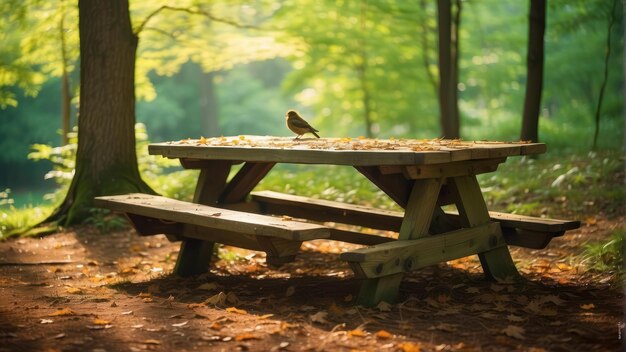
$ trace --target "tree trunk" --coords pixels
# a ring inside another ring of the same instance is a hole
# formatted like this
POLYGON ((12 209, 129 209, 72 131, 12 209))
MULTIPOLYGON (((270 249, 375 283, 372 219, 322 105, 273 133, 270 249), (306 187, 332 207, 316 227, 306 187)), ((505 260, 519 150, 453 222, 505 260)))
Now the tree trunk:
MULTIPOLYGON (((437 3, 438 16, 439 58, 439 92, 440 120, 443 138, 458 138, 460 135, 460 129, 457 97, 456 93, 458 76, 457 44, 455 42, 458 31, 455 27, 455 36, 453 37, 453 29, 451 5, 451 0, 439 0, 437 3)), ((460 21, 460 7, 458 7, 455 22, 460 21)))
POLYGON ((79 0, 80 66, 80 106, 78 124, 78 144, 75 174, 64 202, 48 220, 66 225, 78 223, 88 216, 94 196, 120 194, 130 192, 153 192, 142 180, 138 172, 134 133, 135 115, 135 100, 134 87, 135 61, 138 38, 132 31, 128 5, 128 0, 79 0))
POLYGON ((546 18, 546 0, 530 0, 529 31, 527 61, 527 82, 525 94, 521 135, 521 140, 526 140, 534 142, 538 142, 538 128, 541 100, 543 80, 544 52, 544 38, 546 18))
POLYGON ((64 1, 61 1, 61 18, 59 24, 59 31, 61 46, 62 71, 61 82, 61 124, 62 128, 61 145, 67 145, 69 142, 68 134, 70 130, 71 104, 71 99, 69 75, 68 71, 66 38, 65 21, 65 5, 64 1))
POLYGON ((600 121, 602 104, 606 87, 608 80, 609 61, 611 53, 611 37, 613 26, 616 20, 615 16, 615 12, 617 0, 613 0, 611 11, 609 15, 609 21, 607 33, 607 38, 605 55, 604 62, 604 72, 599 94, 596 108, 595 113, 595 124, 592 148, 594 150, 596 150, 600 126, 600 121))

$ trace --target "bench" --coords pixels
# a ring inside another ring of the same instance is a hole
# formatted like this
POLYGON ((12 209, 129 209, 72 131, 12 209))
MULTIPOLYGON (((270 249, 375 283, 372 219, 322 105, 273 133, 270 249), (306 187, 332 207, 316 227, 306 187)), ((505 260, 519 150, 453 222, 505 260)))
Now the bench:
MULTIPOLYGON (((403 212, 388 210, 292 195, 270 191, 251 192, 253 202, 258 203, 259 211, 264 214, 284 215, 308 219, 323 222, 334 222, 362 226, 382 230, 398 232, 404 216, 403 212)), ((489 212, 491 220, 499 223, 507 245, 538 249, 545 248, 554 237, 562 236, 566 231, 580 227, 580 221, 550 219, 494 212, 489 212)), ((330 239, 362 244, 371 245, 393 241, 391 238, 353 233, 331 229, 330 239)), ((444 213, 449 224, 457 228, 461 227, 458 213, 450 211, 444 213)))
POLYGON ((213 242, 254 250, 267 252, 267 263, 276 266, 293 260, 303 241, 330 238, 329 229, 324 226, 276 217, 219 208, 176 200, 160 196, 136 193, 123 195, 95 197, 95 206, 126 214, 140 235, 166 234, 170 240, 191 239, 213 242))

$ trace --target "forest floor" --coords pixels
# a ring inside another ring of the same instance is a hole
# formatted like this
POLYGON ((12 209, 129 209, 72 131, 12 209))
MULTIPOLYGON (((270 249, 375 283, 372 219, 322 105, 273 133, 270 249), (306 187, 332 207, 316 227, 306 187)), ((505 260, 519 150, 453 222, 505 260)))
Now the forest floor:
POLYGON ((129 229, 104 234, 89 226, 75 227, 40 239, 22 238, 0 243, 0 351, 190 351, 194 350, 237 351, 342 351, 467 351, 482 350, 567 351, 580 350, 593 351, 624 350, 624 286, 614 274, 590 271, 580 264, 580 254, 586 241, 606 239, 613 230, 624 225, 624 214, 609 218, 601 215, 587 219, 581 228, 556 239, 544 250, 512 248, 512 255, 525 280, 521 283, 497 283, 484 280, 478 259, 474 256, 417 271, 405 277, 401 286, 399 303, 363 308, 352 303, 359 286, 347 265, 338 258, 339 253, 352 245, 316 240, 305 244, 297 260, 277 270, 265 266, 264 254, 224 247, 209 273, 197 277, 182 279, 171 275, 178 251, 178 244, 168 242, 164 236, 141 237, 129 229))

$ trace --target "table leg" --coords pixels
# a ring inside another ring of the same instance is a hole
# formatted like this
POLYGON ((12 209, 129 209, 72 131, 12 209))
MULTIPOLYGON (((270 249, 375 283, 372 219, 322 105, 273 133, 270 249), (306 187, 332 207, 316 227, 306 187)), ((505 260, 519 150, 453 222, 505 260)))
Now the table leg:
MULTIPOLYGON (((185 276, 190 276, 205 273, 208 269, 213 252, 214 242, 188 238, 183 238, 174 271, 174 275, 185 276)), ((212 206, 216 204, 218 199, 226 184, 226 181, 230 171, 231 163, 226 161, 218 161, 210 163, 210 167, 201 169, 194 195, 193 202, 212 206)))
MULTIPOLYGON (((457 198, 456 205, 462 220, 464 227, 473 227, 491 222, 488 210, 477 180, 475 176, 461 176, 450 179, 452 188, 457 198)), ((484 252, 478 254, 484 271, 487 277, 498 280, 510 280, 520 278, 507 246, 503 246, 484 252)), ((501 243, 505 242, 501 231, 497 231, 493 242, 501 243)))
MULTIPOLYGON (((442 179, 421 179, 415 181, 408 200, 403 221, 401 226, 398 241, 417 239, 428 235, 428 232, 437 203, 438 197, 442 182, 442 179)), ((371 306, 376 304, 381 301, 392 302, 396 300, 400 283, 403 277, 402 273, 399 273, 372 279, 365 279, 362 284, 357 301, 357 303, 367 306, 371 306)))

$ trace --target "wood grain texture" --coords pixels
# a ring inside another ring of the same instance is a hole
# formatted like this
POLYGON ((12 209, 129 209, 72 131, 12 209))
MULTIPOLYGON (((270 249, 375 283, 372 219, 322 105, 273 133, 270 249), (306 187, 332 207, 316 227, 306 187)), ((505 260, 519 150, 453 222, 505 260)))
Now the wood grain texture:
MULTIPOLYGON (((375 208, 364 206, 311 198, 271 191, 251 192, 252 202, 237 204, 235 209, 279 215, 283 215, 323 222, 327 221, 361 226, 383 230, 399 232, 404 216, 403 212, 375 208)), ((562 235, 565 231, 575 229, 580 226, 580 221, 541 218, 496 212, 489 212, 490 221, 499 222, 503 230, 507 244, 532 248, 536 248, 543 240, 539 238, 541 233, 550 238, 562 235), (531 241, 522 241, 523 236, 536 237, 539 239, 531 241), (506 236, 512 234, 517 230, 517 235, 506 236)), ((457 211, 447 211, 443 214, 436 211, 434 215, 446 217, 437 223, 452 223, 456 228, 460 227, 461 221, 457 211)), ((434 231, 434 233, 439 233, 444 231, 434 231)), ((433 224, 431 224, 431 231, 433 231, 433 224)), ((450 225, 444 228, 449 229, 450 225)))
POLYGON ((241 136, 237 137, 226 137, 151 144, 148 149, 150 154, 174 158, 225 160, 233 160, 253 162, 272 162, 310 164, 325 164, 363 166, 404 165, 420 165, 446 163, 456 161, 536 154, 545 152, 545 145, 540 143, 518 143, 466 142, 462 141, 394 139, 390 140, 335 138, 309 139, 295 141, 291 138, 285 137, 255 136, 241 136))
POLYGON ((362 278, 370 279, 414 270, 450 260, 456 259, 506 246, 500 234, 500 228, 495 222, 468 229, 462 229, 443 234, 429 236, 414 240, 400 241, 391 242, 345 252, 340 255, 341 259, 349 262, 360 267, 358 271, 362 278))
POLYGON ((299 241, 323 238, 329 238, 329 230, 323 226, 256 214, 247 213, 184 202, 163 197, 143 194, 129 194, 129 195, 97 197, 95 201, 98 206, 105 207, 115 211, 145 216, 170 221, 206 227, 218 230, 230 231, 243 234, 270 236, 299 241))

